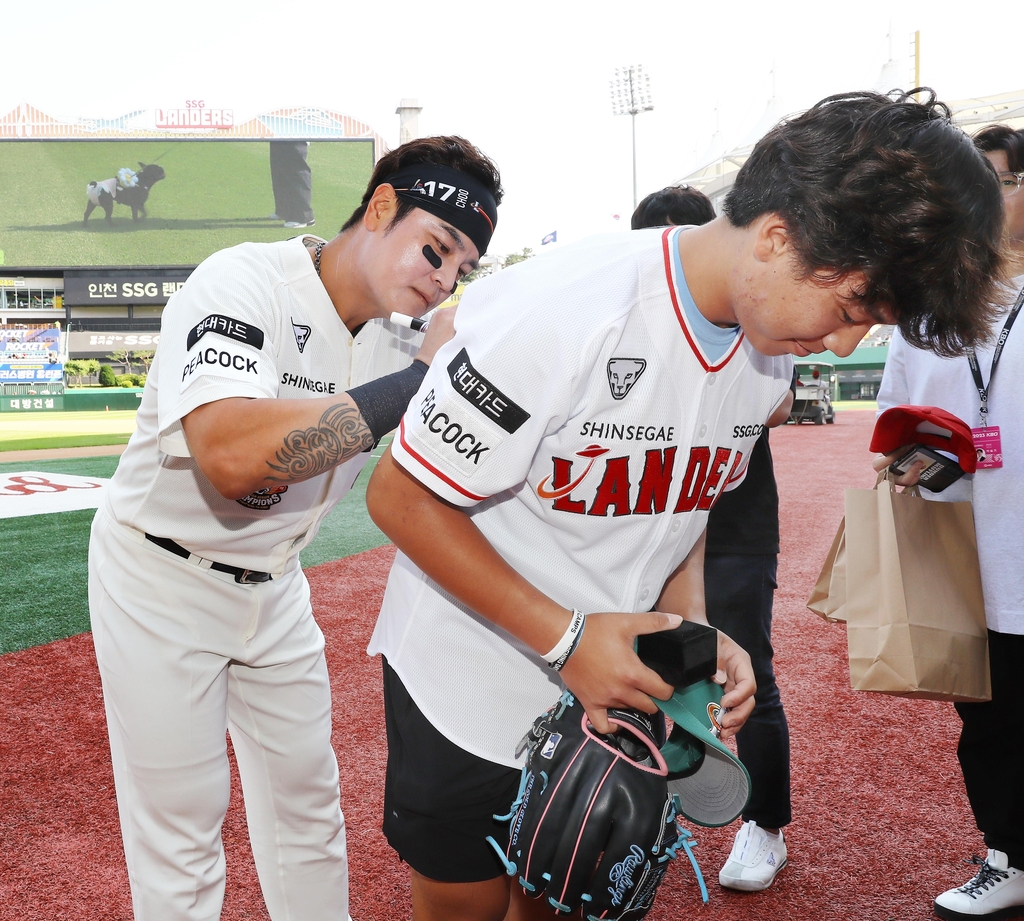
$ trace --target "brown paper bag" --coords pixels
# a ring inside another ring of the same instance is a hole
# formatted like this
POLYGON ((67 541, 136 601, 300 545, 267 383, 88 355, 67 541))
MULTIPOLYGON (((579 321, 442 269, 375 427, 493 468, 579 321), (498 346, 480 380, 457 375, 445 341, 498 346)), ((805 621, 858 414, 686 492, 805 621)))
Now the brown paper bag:
POLYGON ((846 571, 845 518, 841 522, 807 604, 808 608, 830 622, 845 621, 846 617, 843 608, 846 602, 846 571))
POLYGON ((845 490, 846 596, 844 611, 847 622, 851 685, 856 690, 873 690, 907 697, 978 702, 991 699, 986 623, 972 507, 970 502, 942 502, 923 499, 914 491, 897 492, 891 479, 885 476, 874 489, 845 490))

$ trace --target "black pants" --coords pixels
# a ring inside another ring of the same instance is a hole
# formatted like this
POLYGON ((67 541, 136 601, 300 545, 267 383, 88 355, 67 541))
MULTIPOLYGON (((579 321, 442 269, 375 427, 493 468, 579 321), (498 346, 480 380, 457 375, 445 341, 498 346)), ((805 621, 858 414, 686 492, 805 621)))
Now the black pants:
POLYGON ((721 554, 708 552, 705 556, 705 590, 708 621, 744 648, 751 657, 757 687, 754 711, 737 736, 738 755, 751 777, 751 798, 743 814, 744 821, 755 821, 760 827, 775 828, 787 825, 792 820, 790 792, 790 749, 788 725, 774 673, 771 628, 774 592, 776 588, 777 556, 773 554, 721 554))
POLYGON ((308 141, 273 140, 269 142, 271 175, 275 204, 275 212, 282 220, 308 224, 315 217, 311 205, 311 170, 307 162, 308 141))
POLYGON ((983 833, 986 846, 1007 853, 1010 867, 1024 870, 1024 684, 1020 672, 1024 664, 1024 636, 988 631, 992 685, 992 701, 984 703, 959 703, 955 705, 963 724, 958 747, 958 754, 969 799, 978 827, 983 833))
POLYGON ((491 836, 503 850, 508 847, 509 823, 496 821, 493 816, 506 814, 516 798, 522 771, 484 760, 462 749, 437 730, 418 708, 399 677, 383 658, 385 716, 388 750, 384 796, 383 833, 400 858, 425 877, 442 882, 477 882, 504 876, 504 867, 485 838, 491 836))

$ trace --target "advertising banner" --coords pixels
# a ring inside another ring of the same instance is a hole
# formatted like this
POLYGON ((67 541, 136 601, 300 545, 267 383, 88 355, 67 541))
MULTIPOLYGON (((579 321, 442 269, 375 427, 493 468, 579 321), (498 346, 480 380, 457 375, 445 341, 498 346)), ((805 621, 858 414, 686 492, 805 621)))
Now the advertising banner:
POLYGON ((182 287, 190 272, 184 271, 157 275, 107 271, 88 270, 80 273, 72 271, 65 272, 63 302, 69 306, 104 305, 164 305, 172 294, 182 287))
POLYGON ((23 412, 33 413, 51 411, 59 412, 64 410, 64 396, 52 394, 41 396, 6 396, 0 397, 0 413, 23 412))
POLYGON ((0 332, 0 383, 38 384, 63 381, 63 366, 60 355, 60 330, 55 327, 37 328, 5 329, 0 332))
POLYGON ((103 358, 118 350, 126 349, 130 351, 148 351, 155 350, 160 338, 160 332, 114 332, 92 331, 70 331, 69 336, 69 354, 77 358, 103 358))

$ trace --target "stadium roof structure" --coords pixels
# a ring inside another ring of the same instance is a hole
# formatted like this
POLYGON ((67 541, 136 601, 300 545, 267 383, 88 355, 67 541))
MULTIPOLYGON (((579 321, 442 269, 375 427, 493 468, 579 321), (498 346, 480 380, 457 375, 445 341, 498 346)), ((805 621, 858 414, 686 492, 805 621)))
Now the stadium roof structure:
POLYGON ((59 117, 51 115, 27 103, 22 103, 0 118, 0 139, 38 140, 200 138, 250 140, 285 139, 331 139, 348 138, 373 140, 377 160, 390 149, 384 139, 367 124, 349 116, 319 107, 307 106, 278 108, 235 124, 231 110, 216 110, 227 124, 188 123, 187 116, 196 110, 139 109, 113 118, 59 117), (182 115, 180 126, 168 127, 167 123, 177 121, 178 114, 182 115))
MULTIPOLYGON (((787 113, 781 112, 777 98, 773 95, 759 121, 738 146, 730 150, 724 150, 716 130, 711 143, 701 160, 703 165, 678 181, 700 190, 710 198, 718 212, 722 200, 734 181, 736 174, 750 154, 755 143, 787 113)), ((948 103, 952 112, 954 122, 971 135, 991 124, 1006 124, 1016 129, 1024 128, 1024 89, 1016 91, 948 103)))

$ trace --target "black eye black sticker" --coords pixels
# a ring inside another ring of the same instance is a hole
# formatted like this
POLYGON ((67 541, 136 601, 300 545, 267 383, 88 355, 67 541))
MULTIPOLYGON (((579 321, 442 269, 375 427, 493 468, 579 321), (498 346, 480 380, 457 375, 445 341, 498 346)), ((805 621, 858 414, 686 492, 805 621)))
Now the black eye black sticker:
POLYGON ((422 252, 424 256, 434 269, 440 269, 442 265, 442 259, 429 244, 423 247, 422 252))

